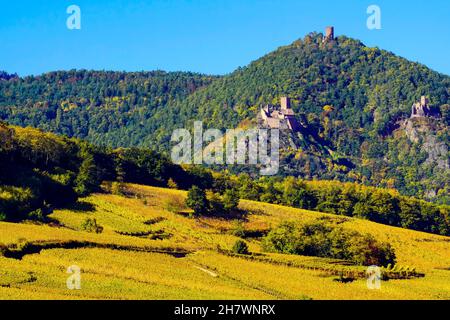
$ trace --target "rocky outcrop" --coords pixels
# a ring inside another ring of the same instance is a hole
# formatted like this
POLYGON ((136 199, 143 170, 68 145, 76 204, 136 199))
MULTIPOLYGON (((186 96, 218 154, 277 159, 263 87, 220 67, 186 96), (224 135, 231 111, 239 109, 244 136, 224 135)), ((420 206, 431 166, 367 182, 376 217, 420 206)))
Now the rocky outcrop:
POLYGON ((410 141, 414 143, 421 143, 421 150, 427 153, 428 157, 425 162, 426 165, 434 165, 441 169, 450 169, 450 163, 448 155, 448 147, 446 143, 438 140, 436 134, 441 124, 439 120, 427 118, 427 119, 410 118, 405 120, 401 125, 401 127, 410 141))
POLYGON ((438 141, 435 135, 429 134, 424 137, 424 142, 422 146, 422 150, 428 153, 428 157, 424 164, 435 165, 441 169, 450 169, 450 165, 448 155, 448 146, 444 142, 438 141))

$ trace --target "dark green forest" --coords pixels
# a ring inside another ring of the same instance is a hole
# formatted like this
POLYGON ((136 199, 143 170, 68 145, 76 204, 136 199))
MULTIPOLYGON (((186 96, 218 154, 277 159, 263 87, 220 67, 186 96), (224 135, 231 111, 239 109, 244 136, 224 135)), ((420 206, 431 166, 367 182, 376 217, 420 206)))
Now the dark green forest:
POLYGON ((102 147, 97 147, 84 141, 73 138, 62 137, 31 128, 12 127, 0 122, 0 220, 14 221, 29 220, 48 222, 45 217, 55 209, 73 205, 79 197, 83 197, 95 192, 102 192, 101 186, 103 181, 127 182, 159 186, 167 186, 169 182, 181 188, 188 188, 202 179, 202 174, 196 174, 195 170, 187 171, 178 166, 173 164, 165 157, 149 149, 130 148, 126 149, 113 149, 102 147))
MULTIPOLYGON (((53 72, 41 75, 22 78, 4 73, 0 75, 0 119, 6 120, 11 124, 36 127, 44 130, 87 140, 97 145, 105 145, 114 147, 125 146, 143 146, 142 137, 149 136, 162 129, 157 121, 153 122, 149 119, 158 118, 157 111, 178 100, 185 98, 197 90, 209 84, 216 77, 182 72, 167 73, 162 71, 129 73, 119 72, 74 70, 53 72)), ((155 140, 147 140, 146 148, 154 145, 155 140)))

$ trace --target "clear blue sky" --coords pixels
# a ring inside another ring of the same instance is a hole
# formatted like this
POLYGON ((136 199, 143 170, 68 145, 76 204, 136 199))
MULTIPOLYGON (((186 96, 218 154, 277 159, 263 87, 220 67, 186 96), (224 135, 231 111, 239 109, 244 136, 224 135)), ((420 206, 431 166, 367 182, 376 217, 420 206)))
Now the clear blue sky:
POLYGON ((2 0, 0 4, 0 70, 26 75, 73 68, 138 71, 160 69, 170 71, 180 70, 216 74, 229 73, 239 66, 243 66, 282 45, 288 44, 312 31, 322 31, 326 25, 334 25, 336 35, 342 34, 362 40, 366 45, 380 47, 412 60, 421 62, 435 70, 450 75, 450 0, 334 0, 150 0, 146 1, 104 0, 2 0), (382 30, 368 30, 366 26, 366 8, 372 4, 377 4, 381 7, 382 30), (66 26, 67 17, 66 8, 72 4, 79 5, 82 15, 81 30, 68 30, 66 26))

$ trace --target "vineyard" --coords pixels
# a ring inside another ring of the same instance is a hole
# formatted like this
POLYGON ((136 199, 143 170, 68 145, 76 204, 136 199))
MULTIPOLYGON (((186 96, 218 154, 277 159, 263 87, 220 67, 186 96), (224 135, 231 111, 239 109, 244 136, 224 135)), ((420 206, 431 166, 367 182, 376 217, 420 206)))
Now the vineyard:
POLYGON ((245 200, 240 200, 239 209, 246 214, 238 217, 192 217, 184 204, 186 192, 177 190, 126 184, 120 194, 97 193, 81 199, 68 209, 54 211, 49 217, 50 222, 45 224, 0 222, 0 299, 450 299, 450 238, 376 223, 366 220, 316 212, 245 200), (344 260, 264 252, 261 246, 261 238, 283 221, 305 223, 324 221, 338 225, 344 229, 367 233, 379 240, 391 243, 396 255, 396 264, 382 269, 383 280, 380 289, 368 290, 365 273, 366 268, 344 260), (81 290, 69 290, 66 284, 68 267, 78 265, 81 270, 81 290), (249 255, 232 252, 232 247, 240 238, 248 244, 249 255), (88 229, 86 221, 98 228, 88 229))

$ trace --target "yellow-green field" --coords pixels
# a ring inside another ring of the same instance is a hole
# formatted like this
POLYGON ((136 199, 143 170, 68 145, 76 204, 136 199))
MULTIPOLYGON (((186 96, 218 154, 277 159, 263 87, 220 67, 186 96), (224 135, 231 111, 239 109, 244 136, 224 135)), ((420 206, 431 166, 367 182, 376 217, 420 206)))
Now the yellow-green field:
POLYGON ((48 225, 0 223, 0 244, 18 252, 18 257, 0 256, 0 299, 450 299, 450 238, 378 224, 368 221, 342 217, 256 202, 241 200, 240 207, 249 213, 243 224, 246 231, 258 234, 285 220, 310 221, 317 219, 337 219, 343 227, 374 235, 378 240, 390 242, 396 251, 398 266, 413 267, 426 277, 383 281, 380 289, 369 289, 363 276, 349 283, 337 282, 337 275, 352 270, 364 272, 364 267, 350 266, 341 261, 322 258, 262 253, 258 238, 247 239, 251 252, 259 255, 249 257, 225 254, 239 238, 230 234, 237 222, 218 218, 189 218, 184 209, 173 210, 173 203, 183 204, 185 192, 176 190, 128 185, 127 190, 128 197, 108 194, 98 194, 82 199, 73 210, 56 210, 50 217, 56 222, 48 225), (67 268, 73 265, 81 267, 81 290, 68 290, 66 283, 68 277, 67 268), (95 218, 104 229, 101 234, 87 233, 80 227, 87 217, 95 218))

